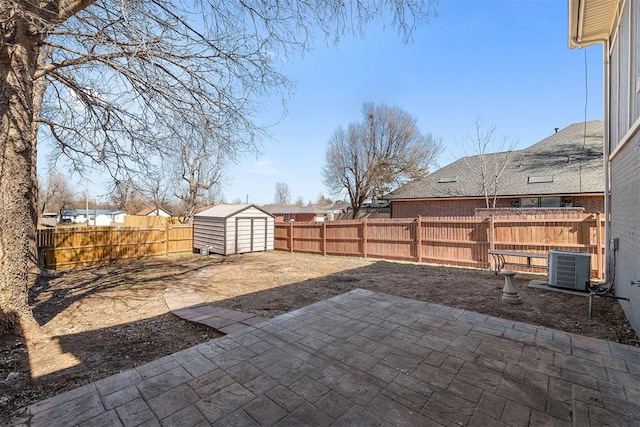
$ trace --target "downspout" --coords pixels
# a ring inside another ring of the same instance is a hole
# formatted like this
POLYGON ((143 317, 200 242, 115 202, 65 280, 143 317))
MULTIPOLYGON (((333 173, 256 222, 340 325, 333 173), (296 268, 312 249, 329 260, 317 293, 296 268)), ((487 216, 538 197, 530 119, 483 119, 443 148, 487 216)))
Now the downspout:
POLYGON ((604 202, 605 232, 605 281, 610 282, 614 276, 612 271, 611 246, 610 247, 611 237, 611 225, 610 212, 611 208, 610 173, 610 101, 610 79, 609 42, 607 41, 601 43, 603 50, 603 61, 604 115, 604 153, 603 151, 604 165, 605 193, 604 202))

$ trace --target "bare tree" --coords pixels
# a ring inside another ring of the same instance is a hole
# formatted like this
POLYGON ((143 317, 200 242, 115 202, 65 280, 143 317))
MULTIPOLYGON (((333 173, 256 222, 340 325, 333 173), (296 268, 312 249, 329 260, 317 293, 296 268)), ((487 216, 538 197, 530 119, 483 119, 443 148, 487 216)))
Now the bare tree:
POLYGON ((198 124, 182 123, 174 129, 177 143, 174 148, 175 152, 169 155, 170 169, 175 180, 174 195, 180 200, 183 209, 182 216, 189 220, 193 217, 198 206, 204 204, 203 198, 211 192, 218 193, 222 182, 224 169, 229 160, 228 151, 218 143, 218 132, 214 129, 209 121, 198 124))
POLYGON ((115 180, 112 185, 110 191, 110 202, 117 209, 121 209, 132 214, 136 213, 143 209, 149 202, 137 185, 132 180, 123 181, 115 180))
POLYGON ((50 170, 44 179, 39 180, 39 204, 38 208, 40 215, 47 211, 54 212, 58 212, 66 207, 73 206, 76 201, 77 197, 70 188, 68 182, 68 178, 57 172, 50 170))
POLYGON ((317 199, 316 200, 315 204, 318 206, 322 207, 328 205, 332 205, 334 202, 333 198, 327 197, 323 194, 319 194, 317 199))
POLYGON ((336 40, 349 29, 358 31, 362 24, 390 13, 395 24, 407 38, 416 26, 430 17, 433 4, 415 0, 375 0, 367 3, 351 1, 301 2, 198 0, 191 1, 57 0, 1 0, 0 7, 0 149, 2 155, 0 177, 0 331, 18 331, 18 317, 36 328, 27 301, 27 272, 35 241, 37 210, 36 139, 51 144, 54 160, 66 159, 72 167, 82 172, 90 160, 99 163, 113 176, 120 176, 129 171, 149 167, 158 152, 167 153, 171 121, 165 121, 167 115, 180 116, 193 123, 204 117, 229 132, 219 145, 232 152, 252 149, 264 129, 252 120, 259 98, 267 94, 283 94, 291 86, 276 60, 309 49, 312 35, 318 31, 336 40))
MULTIPOLYGON (((507 136, 499 137, 495 137, 496 126, 492 125, 484 130, 482 122, 479 118, 474 124, 474 134, 469 137, 467 144, 471 148, 471 153, 464 158, 465 164, 478 180, 481 193, 485 199, 487 208, 495 208, 499 191, 503 182, 503 173, 512 165, 513 161, 518 155, 516 149, 518 141, 510 140, 507 136)), ((465 148, 466 152, 470 148, 465 148)))
POLYGON ((289 188, 287 184, 282 182, 276 182, 275 187, 274 203, 279 204, 286 204, 290 203, 291 198, 291 194, 289 188))
POLYGON ((324 183, 336 194, 346 191, 351 204, 355 219, 362 205, 367 199, 377 200, 397 186, 411 179, 423 177, 428 173, 428 169, 442 149, 440 141, 429 134, 423 135, 418 128, 416 119, 400 108, 366 103, 363 106, 363 121, 348 124, 347 130, 340 126, 334 132, 328 144, 323 172, 324 183))
POLYGON ((141 192, 145 197, 156 209, 159 208, 173 212, 172 199, 169 197, 171 184, 167 176, 161 172, 166 164, 162 161, 162 166, 160 170, 153 170, 146 174, 139 186, 141 192))

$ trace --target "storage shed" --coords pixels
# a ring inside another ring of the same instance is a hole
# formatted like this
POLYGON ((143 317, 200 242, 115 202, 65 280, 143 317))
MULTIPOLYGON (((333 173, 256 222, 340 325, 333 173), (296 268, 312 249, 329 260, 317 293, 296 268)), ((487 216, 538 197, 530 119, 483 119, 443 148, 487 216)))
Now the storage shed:
POLYGON ((209 252, 224 255, 274 250, 274 227, 275 219, 271 214, 253 205, 239 204, 221 204, 210 208, 194 216, 193 225, 193 245, 195 252, 207 247, 209 252))

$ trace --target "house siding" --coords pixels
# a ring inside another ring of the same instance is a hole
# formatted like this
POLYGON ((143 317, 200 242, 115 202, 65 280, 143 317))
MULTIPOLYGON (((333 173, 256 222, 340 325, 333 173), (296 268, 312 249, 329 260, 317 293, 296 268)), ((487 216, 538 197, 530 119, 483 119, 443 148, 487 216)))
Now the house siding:
POLYGON ((636 134, 632 141, 628 142, 612 161, 610 169, 611 175, 611 238, 619 238, 619 250, 615 252, 615 273, 616 295, 630 299, 627 301, 621 300, 621 304, 631 324, 636 332, 640 332, 640 285, 629 286, 631 281, 640 280, 640 265, 638 261, 640 254, 640 222, 637 210, 640 205, 640 176, 637 169, 640 162, 640 135, 636 134))
POLYGON ((616 295, 630 299, 619 301, 636 333, 640 333, 640 285, 631 285, 632 281, 640 280, 640 216, 637 211, 640 201, 640 174, 637 169, 640 162, 640 94, 636 91, 640 74, 640 32, 636 29, 640 19, 640 5, 634 1, 622 2, 616 23, 604 50, 605 68, 610 64, 610 74, 606 83, 610 98, 607 113, 610 177, 610 219, 609 236, 613 239, 619 239, 619 249, 611 251, 609 258, 609 278, 614 280, 616 295))
MULTIPOLYGON (((414 200, 398 201, 392 200, 392 218, 414 218, 420 216, 475 216, 477 208, 486 208, 486 203, 484 199, 451 199, 437 200, 434 199, 430 200, 414 200)), ((598 195, 596 196, 572 196, 573 207, 583 207, 586 213, 604 212, 604 196, 598 195)), ((498 199, 496 203, 496 208, 511 208, 513 198, 505 198, 503 199, 498 199)))

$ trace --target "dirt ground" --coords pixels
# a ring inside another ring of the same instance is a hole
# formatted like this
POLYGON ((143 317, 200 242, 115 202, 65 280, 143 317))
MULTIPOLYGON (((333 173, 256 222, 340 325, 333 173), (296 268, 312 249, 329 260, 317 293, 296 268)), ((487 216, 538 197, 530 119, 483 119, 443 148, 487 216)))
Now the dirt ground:
POLYGON ((280 252, 268 252, 225 257, 196 255, 138 260, 73 270, 48 272, 39 277, 30 291, 30 302, 36 319, 41 326, 43 338, 29 341, 13 336, 0 336, 0 424, 7 422, 15 410, 34 402, 220 336, 215 330, 180 319, 168 312, 163 296, 167 284, 178 284, 195 288, 204 299, 214 305, 271 317, 358 288, 443 304, 492 315, 632 345, 640 344, 616 300, 600 298, 595 300, 593 317, 588 317, 588 297, 525 287, 532 277, 517 277, 523 304, 514 307, 500 300, 503 278, 488 271, 442 267, 356 258, 328 257, 280 252))

